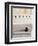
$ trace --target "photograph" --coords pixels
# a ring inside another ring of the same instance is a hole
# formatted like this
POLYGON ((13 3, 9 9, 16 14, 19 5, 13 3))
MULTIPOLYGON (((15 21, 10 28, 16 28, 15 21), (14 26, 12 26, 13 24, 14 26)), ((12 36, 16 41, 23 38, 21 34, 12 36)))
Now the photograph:
POLYGON ((32 26, 32 14, 33 8, 29 8, 31 7, 27 8, 29 7, 25 8, 27 7, 23 8, 16 8, 18 7, 14 8, 12 6, 12 38, 14 35, 15 39, 17 37, 27 37, 31 36, 32 26))

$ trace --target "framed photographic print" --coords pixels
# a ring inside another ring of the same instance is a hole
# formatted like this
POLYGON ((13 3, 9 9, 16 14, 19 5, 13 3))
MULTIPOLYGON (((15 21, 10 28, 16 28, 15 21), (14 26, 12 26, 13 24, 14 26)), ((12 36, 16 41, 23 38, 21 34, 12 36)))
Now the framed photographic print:
POLYGON ((14 44, 19 43, 26 43, 33 42, 37 42, 37 4, 26 3, 12 2, 6 2, 5 5, 5 44, 12 44, 16 43, 14 44))

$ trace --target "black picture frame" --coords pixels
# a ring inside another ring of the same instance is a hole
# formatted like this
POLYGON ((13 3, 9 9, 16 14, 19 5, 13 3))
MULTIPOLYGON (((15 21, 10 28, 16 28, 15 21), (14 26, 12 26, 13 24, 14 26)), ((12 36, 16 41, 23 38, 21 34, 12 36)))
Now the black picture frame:
POLYGON ((30 3, 26 3, 14 2, 5 2, 5 44, 11 44, 22 43, 28 43, 37 42, 37 4, 30 3), (21 5, 19 4, 24 5, 31 5, 36 6, 36 21, 35 19, 36 23, 35 21, 36 25, 36 31, 35 36, 36 36, 35 40, 30 41, 26 41, 14 42, 9 42, 9 4, 17 4, 21 5), (6 29, 6 27, 7 27, 7 28, 6 29))

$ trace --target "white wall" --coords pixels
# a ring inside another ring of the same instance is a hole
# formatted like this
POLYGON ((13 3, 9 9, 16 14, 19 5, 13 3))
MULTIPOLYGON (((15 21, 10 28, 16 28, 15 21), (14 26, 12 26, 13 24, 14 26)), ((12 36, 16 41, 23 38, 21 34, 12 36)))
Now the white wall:
MULTIPOLYGON (((9 0, 0 0, 0 46, 12 46, 10 45, 5 45, 4 42, 4 37, 5 33, 4 35, 5 31, 4 29, 5 29, 4 17, 5 13, 5 6, 4 8, 5 4, 3 4, 7 1, 11 1, 9 0)), ((16 44, 11 45, 13 46, 38 46, 38 42, 36 43, 37 42, 33 43, 28 43, 16 44)), ((10 0, 12 1, 19 2, 23 2, 30 3, 28 2, 33 3, 38 3, 38 0, 10 0)))
MULTIPOLYGON (((38 19, 38 4, 37 6, 37 21, 38 19)), ((37 36, 38 36, 38 20, 37 22, 37 36)), ((38 37, 37 37, 37 41, 38 41, 38 37)))

